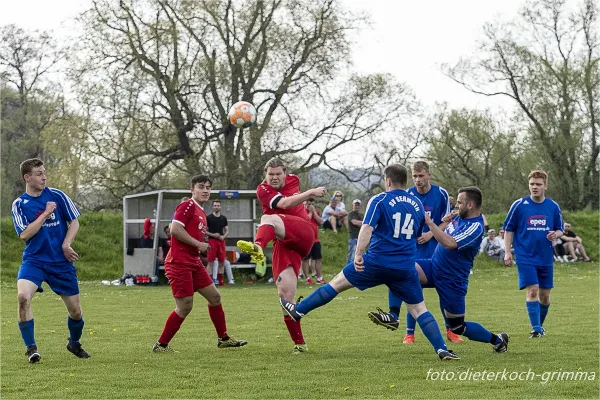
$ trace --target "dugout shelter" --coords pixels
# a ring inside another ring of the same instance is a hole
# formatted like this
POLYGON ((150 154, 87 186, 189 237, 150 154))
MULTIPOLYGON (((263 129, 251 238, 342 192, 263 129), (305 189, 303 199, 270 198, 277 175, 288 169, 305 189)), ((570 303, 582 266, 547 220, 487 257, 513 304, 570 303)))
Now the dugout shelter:
MULTIPOLYGON (((169 189, 153 191, 123 196, 123 205, 124 274, 154 276, 156 269, 156 258, 158 254, 159 239, 164 237, 164 227, 170 223, 175 209, 183 197, 191 197, 190 190, 169 189), (150 218, 155 227, 154 239, 152 248, 142 248, 140 244, 143 233, 143 226, 145 218, 150 218)), ((207 215, 212 214, 212 202, 219 199, 222 205, 221 214, 227 217, 230 234, 226 240, 226 246, 228 257, 234 255, 238 250, 235 244, 239 240, 253 241, 260 217, 257 213, 257 209, 262 212, 254 190, 211 190, 210 200, 203 207, 207 215)), ((255 268, 255 263, 238 263, 230 258, 232 268, 255 268)))

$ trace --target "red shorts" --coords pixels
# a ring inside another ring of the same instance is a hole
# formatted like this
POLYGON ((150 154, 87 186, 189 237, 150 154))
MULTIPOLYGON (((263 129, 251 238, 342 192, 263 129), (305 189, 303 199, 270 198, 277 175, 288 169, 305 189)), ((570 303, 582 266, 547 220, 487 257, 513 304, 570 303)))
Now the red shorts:
POLYGON ((203 265, 199 265, 195 266, 178 264, 165 264, 165 274, 167 277, 172 290, 173 298, 180 298, 193 296, 195 292, 214 283, 203 265))
POLYGON ((309 254, 313 245, 315 238, 315 234, 310 222, 299 217, 289 215, 279 214, 284 224, 285 230, 285 240, 275 240, 272 259, 273 278, 276 280, 281 272, 291 265, 297 278, 300 270, 302 259, 309 254))
POLYGON ((207 258, 208 262, 214 262, 217 258, 220 263, 225 262, 226 250, 226 245, 225 241, 222 241, 217 239, 209 238, 208 243, 211 249, 208 251, 207 258))

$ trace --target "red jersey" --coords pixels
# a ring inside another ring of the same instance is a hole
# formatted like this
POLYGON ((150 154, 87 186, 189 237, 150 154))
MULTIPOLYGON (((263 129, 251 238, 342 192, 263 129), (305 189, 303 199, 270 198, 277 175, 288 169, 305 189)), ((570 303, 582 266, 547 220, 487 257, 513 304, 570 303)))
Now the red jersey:
MULTIPOLYGON (((207 220, 205 212, 195 200, 191 199, 179 204, 176 209, 173 218, 172 223, 177 223, 182 225, 191 237, 201 242, 204 242, 204 233, 207 228, 207 220)), ((174 236, 171 237, 171 247, 165 260, 165 264, 176 264, 202 266, 198 248, 181 242, 174 236)))
POLYGON ((263 209, 263 213, 267 215, 279 214, 283 214, 295 216, 302 218, 308 221, 308 215, 303 204, 301 203, 292 208, 285 209, 277 208, 275 203, 286 197, 301 193, 300 192, 300 182, 298 176, 291 174, 285 174, 285 184, 279 191, 270 186, 264 181, 258 185, 256 193, 263 209))

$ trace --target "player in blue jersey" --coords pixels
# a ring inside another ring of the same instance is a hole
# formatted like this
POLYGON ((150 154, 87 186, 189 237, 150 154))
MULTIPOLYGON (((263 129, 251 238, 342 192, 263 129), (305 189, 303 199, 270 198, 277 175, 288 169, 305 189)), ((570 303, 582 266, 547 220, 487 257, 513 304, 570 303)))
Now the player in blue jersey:
MULTIPOLYGON (((448 192, 443 188, 430 183, 431 176, 428 163, 424 161, 418 161, 413 164, 412 171, 412 177, 415 185, 407 190, 407 192, 417 197, 422 202, 425 212, 437 226, 442 224, 442 218, 451 211, 448 192)), ((427 259, 432 257, 437 245, 437 241, 430 230, 428 226, 424 226, 423 233, 417 240, 417 259, 427 259)), ((414 332, 416 325, 415 319, 407 311, 406 330, 406 335, 403 340, 403 344, 410 344, 414 343, 414 332)), ((390 292, 388 298, 390 314, 398 316, 402 301, 390 292)), ((442 312, 445 322, 447 338, 454 343, 463 342, 462 338, 451 331, 443 311, 442 312)))
MULTIPOLYGON (((439 243, 431 259, 420 259, 415 262, 423 287, 435 287, 440 299, 441 307, 448 321, 451 331, 456 334, 465 336, 471 340, 492 344, 495 351, 501 353, 507 351, 509 335, 505 333, 494 334, 476 322, 465 322, 466 302, 469 274, 483 238, 484 230, 484 222, 480 212, 482 201, 481 191, 475 187, 467 187, 459 189, 456 204, 458 215, 451 220, 447 227, 443 230, 426 215, 426 222, 434 236, 439 243)), ((396 316, 381 312, 370 312, 369 316, 372 321, 380 325, 387 327, 397 321, 396 316)))
POLYGON ((17 277, 19 329, 26 348, 26 354, 31 364, 41 360, 34 337, 34 322, 31 306, 31 301, 36 291, 42 291, 42 284, 45 280, 50 288, 61 297, 68 311, 67 325, 70 333, 67 349, 79 358, 90 358, 89 354, 81 347, 80 341, 84 324, 81 308, 77 276, 73 262, 78 260, 78 254, 72 249, 71 245, 79 229, 78 217, 80 213, 71 199, 61 191, 46 186, 46 172, 41 159, 26 159, 20 166, 21 175, 26 183, 26 192, 12 203, 12 216, 17 235, 26 242, 21 265, 17 277))
POLYGON ((526 289, 526 306, 532 328, 530 338, 541 338, 545 333, 543 326, 550 304, 550 292, 553 287, 553 251, 552 242, 564 235, 563 220, 561 210, 557 203, 544 195, 547 185, 548 176, 546 172, 539 170, 534 170, 528 176, 530 196, 519 199, 512 204, 503 226, 505 233, 504 237, 506 252, 504 261, 507 266, 512 265, 512 254, 509 250, 514 240, 514 245, 518 272, 519 290, 526 289))
POLYGON ((417 271, 415 266, 417 238, 421 236, 425 214, 422 203, 414 196, 409 194, 405 189, 408 177, 407 169, 403 166, 395 164, 387 166, 384 172, 386 192, 374 196, 368 203, 363 222, 358 238, 354 261, 345 266, 342 271, 327 284, 318 289, 297 305, 282 298, 280 302, 283 309, 291 318, 297 321, 309 312, 328 303, 340 293, 353 287, 363 290, 380 285, 386 285, 397 296, 406 303, 409 311, 415 319, 441 359, 446 360, 459 359, 452 351, 448 350, 434 318, 425 305, 417 271))

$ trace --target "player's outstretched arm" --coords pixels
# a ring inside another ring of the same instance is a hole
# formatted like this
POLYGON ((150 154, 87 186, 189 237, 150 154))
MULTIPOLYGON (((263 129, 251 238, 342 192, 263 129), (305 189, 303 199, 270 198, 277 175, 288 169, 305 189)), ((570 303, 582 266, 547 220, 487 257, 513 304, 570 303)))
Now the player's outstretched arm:
POLYGON ((22 240, 26 241, 33 237, 41 228, 47 218, 53 213, 57 206, 56 202, 46 202, 46 208, 42 214, 40 214, 36 220, 28 225, 21 233, 19 236, 22 240))
POLYGON ((323 197, 327 192, 325 187, 319 187, 317 188, 310 189, 304 192, 287 197, 282 198, 279 202, 277 202, 276 208, 286 209, 294 207, 302 203, 311 197, 323 197))

